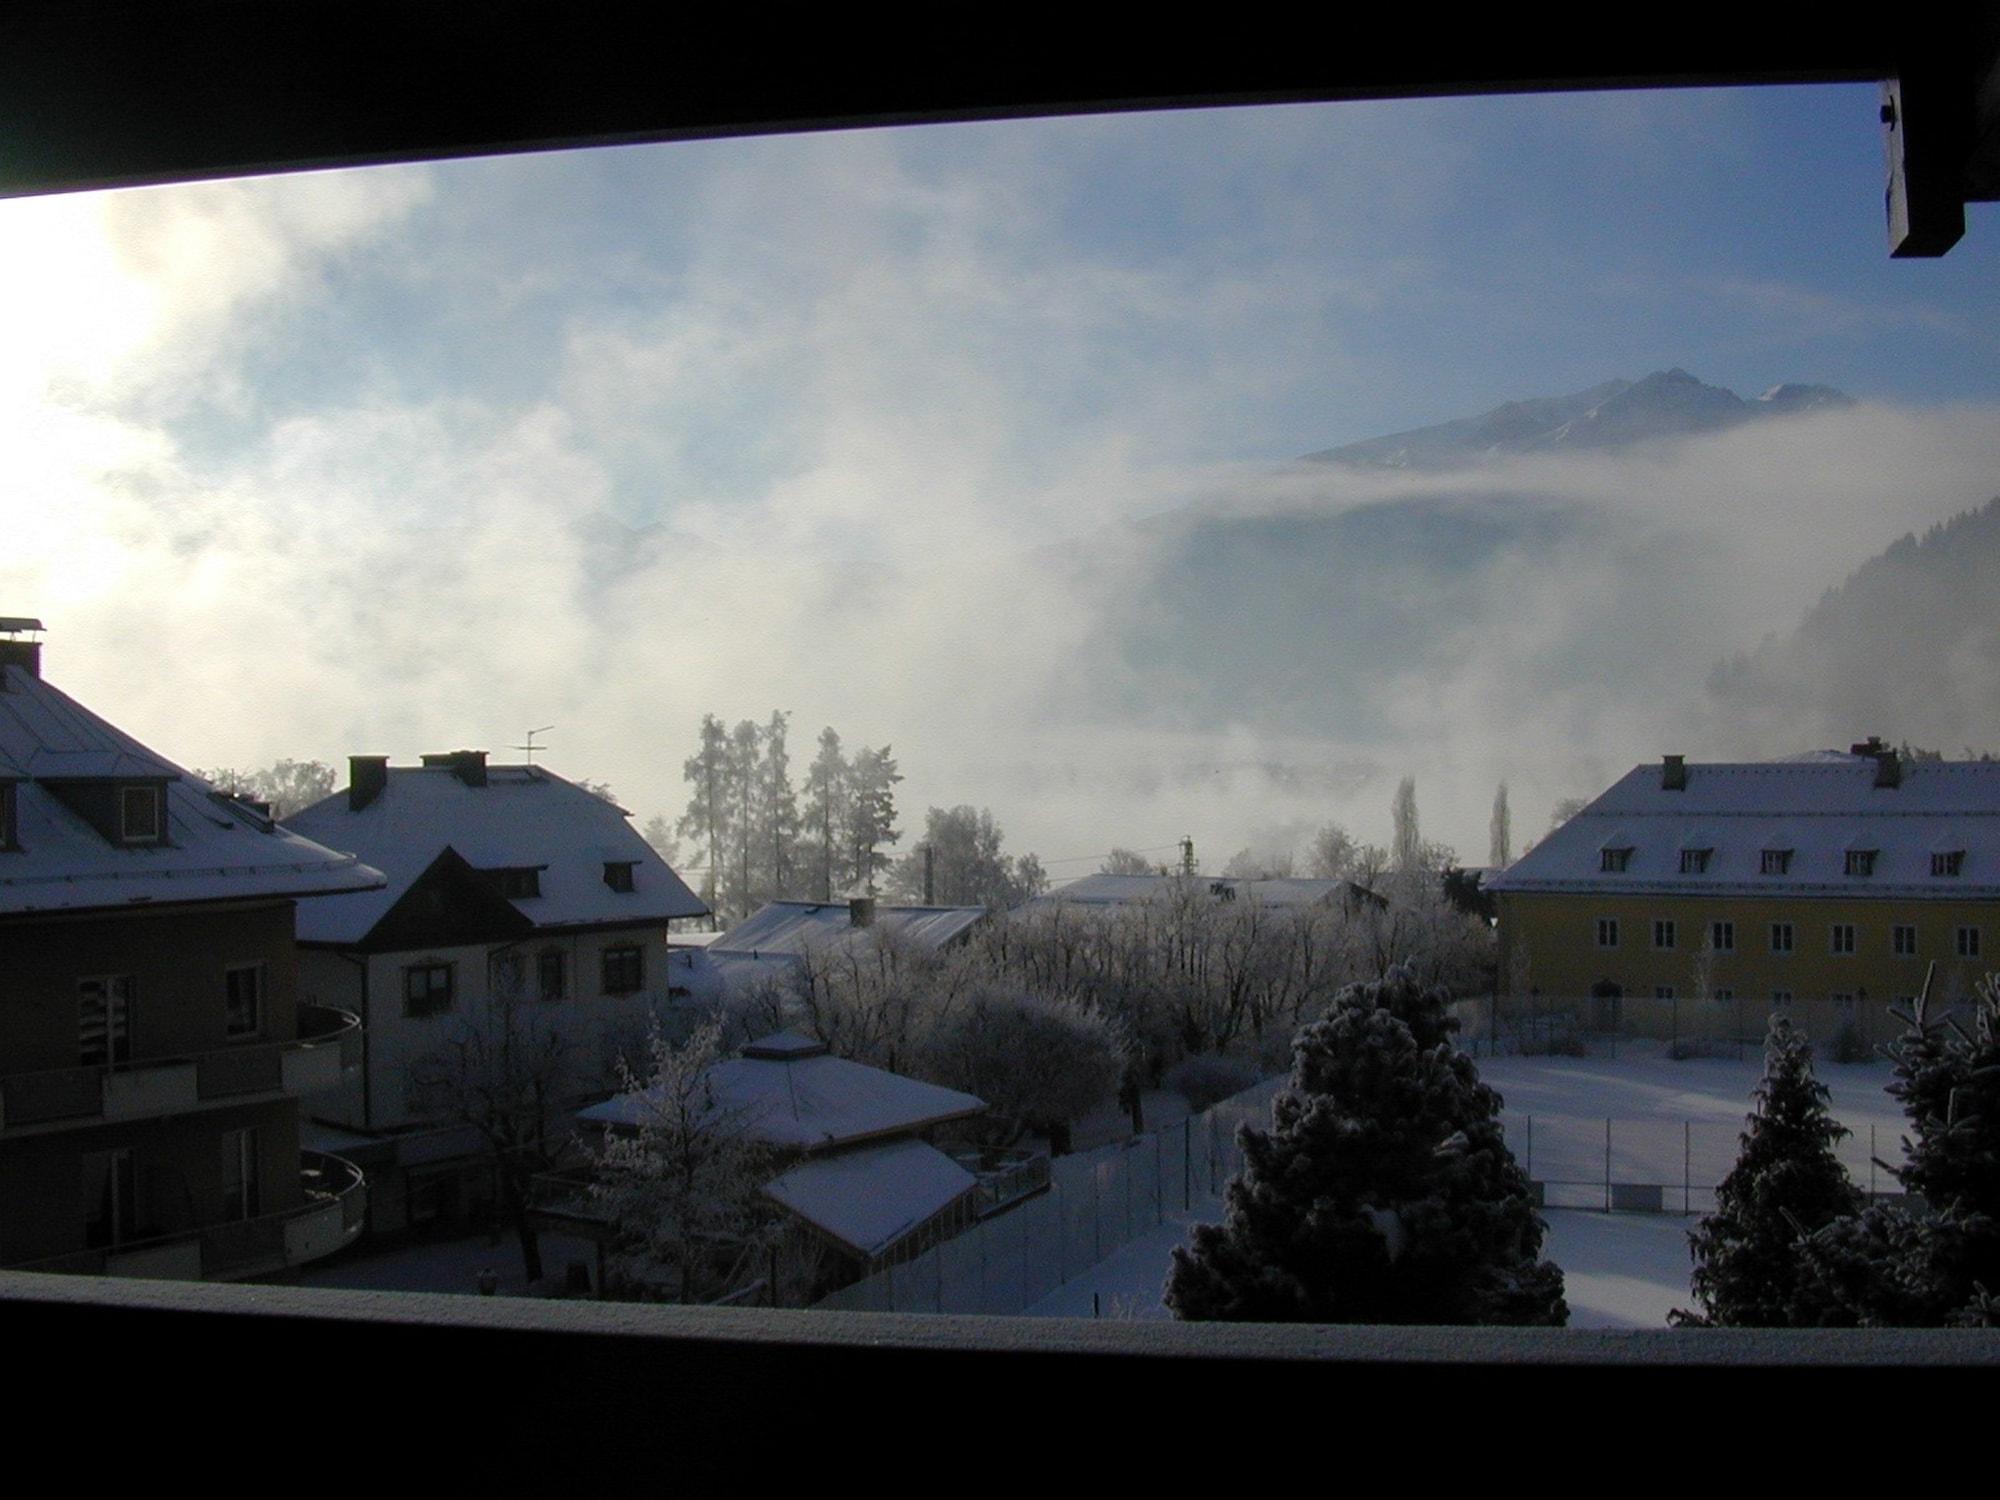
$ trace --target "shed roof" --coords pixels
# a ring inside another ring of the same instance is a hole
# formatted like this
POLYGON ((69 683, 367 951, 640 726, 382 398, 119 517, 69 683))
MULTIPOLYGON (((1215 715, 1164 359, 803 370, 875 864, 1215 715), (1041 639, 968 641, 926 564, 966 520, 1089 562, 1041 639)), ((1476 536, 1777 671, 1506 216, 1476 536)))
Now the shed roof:
POLYGON ((917 1140, 899 1140, 807 1160, 769 1183, 764 1190, 774 1200, 855 1253, 873 1260, 977 1186, 975 1176, 936 1148, 917 1140))

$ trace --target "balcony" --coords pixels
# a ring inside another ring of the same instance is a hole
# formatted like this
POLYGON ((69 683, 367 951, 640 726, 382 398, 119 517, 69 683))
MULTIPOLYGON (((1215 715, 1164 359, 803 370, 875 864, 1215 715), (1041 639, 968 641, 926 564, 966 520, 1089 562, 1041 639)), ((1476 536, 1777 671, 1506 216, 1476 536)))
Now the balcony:
POLYGON ((301 1151, 300 1169, 305 1201, 292 1209, 179 1234, 131 1241, 115 1247, 91 1249, 5 1268, 13 1270, 164 1280, 239 1280, 296 1267, 322 1258, 352 1243, 361 1233, 366 1220, 367 1186, 363 1171, 345 1159, 325 1153, 301 1151))
POLYGON ((58 1069, 0 1076, 0 1135, 158 1117, 230 1105, 258 1095, 308 1095, 332 1089, 361 1065, 361 1024, 352 1012, 311 1004, 300 1004, 297 1038, 109 1065, 58 1069))

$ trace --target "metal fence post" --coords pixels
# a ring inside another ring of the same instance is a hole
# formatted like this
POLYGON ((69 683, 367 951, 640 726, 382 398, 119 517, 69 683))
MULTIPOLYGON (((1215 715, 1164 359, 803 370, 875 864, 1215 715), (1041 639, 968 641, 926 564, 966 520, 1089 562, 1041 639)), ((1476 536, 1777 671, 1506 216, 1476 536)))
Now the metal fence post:
POLYGON ((1684 1217, 1690 1212, 1691 1188, 1691 1121, 1684 1119, 1683 1204, 1684 1217))
POLYGON ((1605 1209, 1607 1213, 1611 1211, 1612 1201, 1611 1179, 1612 1133, 1612 1122, 1608 1116, 1605 1121, 1605 1209))
POLYGON ((1191 1209, 1191 1136, 1192 1116, 1184 1118, 1183 1143, 1183 1206, 1185 1212, 1191 1209))
POLYGON ((1164 1223, 1164 1175, 1163 1152, 1164 1131, 1155 1133, 1156 1152, 1155 1175, 1155 1191, 1156 1225, 1164 1223))

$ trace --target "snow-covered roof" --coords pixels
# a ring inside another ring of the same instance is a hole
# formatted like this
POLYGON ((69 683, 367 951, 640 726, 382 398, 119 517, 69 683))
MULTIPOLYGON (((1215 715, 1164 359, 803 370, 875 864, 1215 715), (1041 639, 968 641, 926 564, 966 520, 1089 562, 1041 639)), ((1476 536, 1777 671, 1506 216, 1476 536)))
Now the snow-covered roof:
POLYGON ((300 909, 297 934, 303 942, 350 943, 362 941, 447 847, 477 870, 537 869, 540 895, 512 898, 511 904, 540 929, 617 924, 665 923, 671 918, 703 915, 707 909, 632 826, 623 810, 540 766, 491 766, 476 785, 447 764, 387 768, 381 790, 357 810, 345 789, 284 820, 293 831, 356 852, 388 875, 382 890, 349 903, 329 903, 300 909), (607 862, 632 865, 631 891, 614 890, 606 881, 607 862))
POLYGON ((1945 900, 2000 897, 2000 763, 1922 761, 1903 766, 1893 785, 1883 784, 1876 757, 1817 753, 1784 761, 1686 765, 1684 789, 1669 789, 1660 764, 1637 767, 1491 882, 1488 888, 1504 893, 1537 891, 1894 896, 1945 900), (1933 853, 1965 851, 1956 874, 1933 874, 1933 853), (1682 871, 1683 849, 1713 849, 1705 869, 1682 871), (1867 873, 1848 874, 1850 851, 1877 851, 1867 873), (1603 851, 1630 848, 1622 870, 1605 870, 1603 851), (1765 852, 1791 851, 1786 859, 1765 861, 1765 852))
MULTIPOLYGON (((15 788, 17 849, 0 852, 0 914, 121 909, 142 905, 374 891, 384 884, 383 874, 337 844, 331 847, 275 825, 159 755, 85 708, 23 665, 0 664, 0 776, 15 788), (165 840, 157 843, 114 843, 56 794, 57 785, 120 780, 164 787, 165 840)), ((305 902, 299 913, 345 905, 345 901, 305 902)))
MULTIPOLYGON (((975 1096, 825 1054, 815 1045, 786 1032, 754 1042, 745 1051, 777 1052, 786 1043, 796 1043, 803 1056, 741 1056, 718 1063, 707 1074, 719 1113, 740 1120, 751 1137, 778 1148, 813 1151, 911 1132, 945 1121, 983 1113, 986 1103, 975 1096)), ((644 1122, 648 1105, 643 1094, 623 1094, 580 1112, 578 1119, 631 1127, 644 1122)))
POLYGON ((1284 908, 1298 908, 1326 901, 1351 889, 1348 882, 1332 879, 1289 878, 1257 879, 1199 875, 1117 874, 1091 874, 1030 900, 1020 909, 1035 910, 1060 905, 1115 907, 1188 893, 1284 908))
POLYGON ((901 1140, 808 1160, 769 1183, 764 1190, 774 1200, 843 1245, 872 1260, 976 1187, 976 1177, 936 1148, 917 1140, 901 1140))
POLYGON ((987 911, 983 906, 879 906, 868 926, 856 926, 849 902, 773 901, 708 944, 708 951, 718 957, 728 954, 796 958, 807 952, 861 939, 871 932, 892 934, 899 940, 930 949, 941 949, 985 918, 987 911))

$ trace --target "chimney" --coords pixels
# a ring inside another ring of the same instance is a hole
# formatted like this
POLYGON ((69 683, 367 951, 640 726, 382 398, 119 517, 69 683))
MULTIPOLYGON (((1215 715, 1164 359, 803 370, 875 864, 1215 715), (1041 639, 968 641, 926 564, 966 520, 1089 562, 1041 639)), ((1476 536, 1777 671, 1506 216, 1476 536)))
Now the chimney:
MULTIPOLYGON (((39 619, 23 617, 0 617, 0 668, 17 665, 33 677, 40 678, 40 640, 27 638, 39 634, 45 629, 39 619)), ((0 672, 0 691, 5 691, 4 672, 0 672)))
POLYGON ((853 896, 849 900, 851 926, 855 928, 866 928, 874 924, 876 901, 872 896, 853 896))
POLYGON ((350 756, 350 774, 349 803, 350 811, 359 812, 377 799, 386 788, 388 764, 388 756, 350 756))
POLYGON ((1684 754, 1667 754, 1663 758, 1661 787, 1665 791, 1682 791, 1686 789, 1688 780, 1684 754))
POLYGON ((1885 748, 1876 752, 1876 771, 1874 787, 1880 789, 1895 789, 1901 785, 1901 763, 1896 751, 1885 748))
POLYGON ((450 769, 466 786, 475 788, 487 786, 486 751, 457 750, 451 752, 423 754, 421 763, 427 767, 442 767, 450 769))

